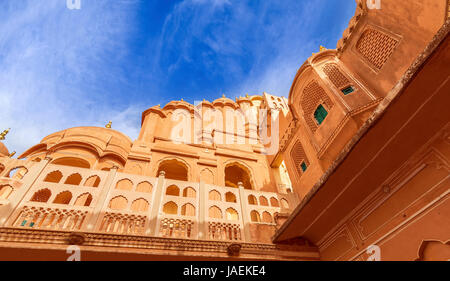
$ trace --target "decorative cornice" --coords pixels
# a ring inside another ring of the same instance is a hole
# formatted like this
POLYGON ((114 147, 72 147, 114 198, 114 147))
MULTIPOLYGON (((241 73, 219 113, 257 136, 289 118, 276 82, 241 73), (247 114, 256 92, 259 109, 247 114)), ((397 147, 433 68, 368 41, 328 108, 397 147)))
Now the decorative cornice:
POLYGON ((316 248, 308 245, 303 245, 303 247, 283 245, 251 243, 239 243, 239 252, 235 243, 230 241, 220 241, 198 240, 166 238, 156 237, 124 235, 119 235, 104 233, 94 233, 72 232, 27 229, 11 228, 0 228, 0 242, 31 243, 35 243, 63 245, 77 245, 109 248, 114 247, 125 249, 130 248, 173 251, 178 254, 183 251, 190 252, 208 252, 214 255, 229 255, 231 250, 232 256, 250 254, 257 254, 263 259, 298 259, 319 260, 319 255, 316 248))

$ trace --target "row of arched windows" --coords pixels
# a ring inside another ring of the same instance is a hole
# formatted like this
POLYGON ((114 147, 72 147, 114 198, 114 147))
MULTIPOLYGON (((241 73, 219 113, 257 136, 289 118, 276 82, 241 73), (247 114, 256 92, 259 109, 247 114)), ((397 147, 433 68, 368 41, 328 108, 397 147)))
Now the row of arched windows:
MULTIPOLYGON (((116 196, 110 200, 108 207, 113 210, 124 210, 127 208, 128 204, 128 199, 127 199, 123 196, 116 196)), ((143 198, 140 198, 133 201, 130 208, 132 212, 147 212, 149 208, 150 204, 147 200, 143 198)))
MULTIPOLYGON (((48 174, 47 174, 44 180, 44 182, 55 183, 60 183, 61 179, 63 178, 63 174, 59 171, 54 171, 48 174)), ((65 184, 77 186, 80 185, 83 179, 81 175, 79 173, 75 173, 67 177, 67 178, 64 183, 65 184)), ((86 179, 85 183, 84 181, 84 186, 93 187, 97 187, 99 186, 101 181, 99 176, 95 175, 93 175, 86 179)))
POLYGON ((225 218, 223 215, 222 211, 219 207, 215 206, 213 206, 209 208, 208 214, 209 218, 218 219, 235 220, 239 220, 239 216, 238 212, 235 209, 231 208, 227 208, 225 211, 225 218))
MULTIPOLYGON (((248 203, 251 205, 269 206, 269 203, 268 199, 264 196, 260 196, 259 199, 259 205, 258 203, 258 199, 253 195, 249 195, 248 198, 248 203)), ((211 190, 209 193, 209 197, 208 197, 210 201, 222 201, 222 198, 221 193, 216 190, 211 190)), ((226 194, 225 192, 225 202, 233 203, 237 203, 237 199, 235 194, 231 192, 227 192, 226 194)), ((270 206, 275 207, 280 207, 280 205, 279 201, 275 197, 271 197, 270 200, 270 206)), ((284 208, 289 208, 289 205, 287 200, 283 198, 281 201, 283 209, 284 208)))
POLYGON ((259 212, 255 210, 254 210, 250 212, 250 217, 252 222, 261 223, 259 222, 266 223, 273 223, 273 219, 271 214, 269 212, 265 211, 262 213, 262 217, 259 212))
MULTIPOLYGON (((128 191, 132 191, 133 187, 133 183, 131 180, 127 179, 122 179, 116 183, 116 189, 128 191)), ((153 188, 153 186, 150 182, 146 181, 143 181, 138 184, 135 191, 138 192, 151 193, 153 188)))
MULTIPOLYGON (((252 205, 269 206, 269 202, 265 196, 260 196, 259 199, 259 205, 256 196, 253 195, 249 195, 248 198, 248 202, 251 206, 252 205)), ((275 207, 280 207, 280 202, 275 197, 271 197, 270 200, 270 206, 275 207)), ((284 208, 289 208, 289 204, 287 200, 283 198, 281 200, 281 206, 284 208)))
MULTIPOLYGON (((253 189, 254 184, 252 179, 250 170, 242 164, 238 163, 230 163, 225 168, 225 186, 229 187, 238 188, 240 183, 246 189, 253 189)), ((173 180, 185 181, 189 180, 188 166, 184 163, 176 159, 164 160, 159 164, 156 176, 157 178, 163 171, 165 174, 165 178, 173 180)), ((84 160, 80 158, 71 157, 69 158, 63 158, 53 161, 52 164, 57 165, 70 166, 80 168, 85 168, 89 169, 90 165, 84 160)), ((45 182, 59 183, 62 178, 62 173, 58 171, 55 171, 46 176, 45 182)), ((81 175, 73 174, 66 180, 65 184, 79 185, 82 180, 81 175)), ((118 182, 118 189, 131 190, 133 185, 130 179, 124 179, 118 182)), ((206 174, 206 179, 202 180, 213 181, 212 175, 206 174)), ((97 183, 91 183, 94 185, 98 186, 101 180, 97 178, 97 183)))
MULTIPOLYGON (((166 195, 175 196, 180 196, 180 193, 181 191, 179 187, 175 185, 170 185, 166 190, 166 195)), ((195 198, 196 198, 196 190, 191 187, 186 187, 184 190, 183 188, 182 197, 195 198)))
POLYGON ((181 211, 179 215, 178 212, 178 205, 174 202, 171 201, 166 203, 163 206, 163 213, 168 215, 172 215, 191 216, 196 216, 195 209, 195 208, 192 204, 188 203, 184 204, 181 208, 181 211))
MULTIPOLYGON (((36 192, 35 192, 33 196, 30 201, 33 202, 47 203, 50 198, 52 194, 50 190, 48 189, 42 189, 36 192)), ((54 204, 69 205, 73 197, 71 192, 69 191, 65 191, 60 193, 55 197, 55 198, 52 203, 54 204)), ((84 206, 89 207, 91 203, 93 198, 91 194, 89 193, 84 193, 77 198, 74 203, 74 206, 84 206)))
MULTIPOLYGON (((209 194, 208 199, 212 201, 222 201, 222 197, 221 193, 216 190, 213 190, 209 192, 209 194)), ((226 192, 224 198, 225 196, 225 202, 233 203, 237 203, 237 199, 235 194, 231 192, 226 192)))
MULTIPOLYGON (((253 183, 249 169, 243 165, 239 163, 230 163, 225 168, 225 186, 230 187, 239 188, 240 182, 245 189, 253 189, 253 183)), ((167 179, 183 181, 188 181, 188 168, 186 164, 180 161, 173 159, 169 159, 171 160, 166 160, 160 163, 157 172, 157 176, 159 176, 161 172, 165 172, 165 178, 167 179)), ((212 180, 212 175, 207 174, 206 176, 207 180, 212 180)))

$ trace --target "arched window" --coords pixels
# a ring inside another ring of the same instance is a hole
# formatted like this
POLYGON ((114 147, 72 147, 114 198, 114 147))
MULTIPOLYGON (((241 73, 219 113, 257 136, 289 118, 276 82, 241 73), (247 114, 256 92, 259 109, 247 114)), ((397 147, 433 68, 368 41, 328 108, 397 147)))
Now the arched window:
POLYGON ((252 223, 253 222, 259 222, 261 221, 260 216, 260 215, 257 211, 253 210, 254 211, 251 211, 250 215, 252 223))
POLYGON ((79 185, 81 183, 82 179, 81 175, 77 173, 71 175, 66 179, 65 184, 72 185, 79 185))
POLYGON ((236 210, 232 208, 228 208, 226 211, 226 219, 229 220, 239 220, 239 216, 237 211, 236 210))
POLYGON ((126 209, 128 204, 128 200, 125 197, 121 196, 117 196, 110 200, 109 207, 110 209, 115 210, 122 210, 126 209))
POLYGON ((11 169, 7 175, 5 176, 7 177, 20 180, 28 173, 28 169, 27 169, 24 167, 16 167, 18 168, 11 169))
POLYGON ((91 194, 87 193, 80 195, 76 200, 74 204, 76 206, 82 206, 89 207, 91 203, 93 198, 91 194))
POLYGON ((123 179, 119 181, 118 181, 116 185, 116 189, 122 190, 131 191, 133 187, 133 182, 131 180, 127 179, 123 179))
POLYGON ((253 195, 249 195, 248 198, 248 203, 251 205, 258 205, 258 203, 256 197, 253 195))
POLYGON ((41 190, 40 190, 35 193, 30 201, 33 202, 40 202, 44 203, 48 201, 51 196, 51 191, 48 189, 43 189, 41 190))
POLYGON ((214 201, 221 201, 222 199, 221 200, 221 195, 218 191, 214 190, 213 190, 209 192, 209 200, 214 201))
POLYGON ((195 216, 195 208, 192 204, 186 203, 188 204, 183 205, 181 209, 181 215, 184 216, 195 216))
POLYGON ((8 199, 11 194, 14 190, 11 185, 2 185, 4 186, 0 186, 0 200, 4 200, 8 199))
POLYGON ((58 165, 68 166, 73 167, 84 168, 88 169, 91 167, 90 166, 89 162, 85 160, 80 158, 70 157, 63 157, 65 158, 60 158, 53 161, 52 162, 51 164, 58 165))
POLYGON ((94 175, 94 176, 89 177, 85 182, 84 186, 91 187, 97 187, 99 186, 101 181, 99 176, 94 175))
POLYGON ((317 108, 314 113, 314 117, 318 125, 321 125, 325 119, 327 117, 328 113, 324 106, 321 103, 317 108))
POLYGON ((68 205, 70 202, 72 198, 72 193, 68 191, 64 191, 64 192, 59 193, 54 200, 53 203, 56 204, 68 205))
POLYGON ((184 181, 188 181, 188 169, 186 165, 180 161, 174 160, 167 160, 162 162, 159 166, 156 177, 157 176, 158 177, 161 171, 165 171, 165 178, 168 179, 184 181))
POLYGON ((262 222, 267 223, 273 223, 273 220, 271 214, 269 212, 265 211, 264 213, 263 211, 262 218, 262 222))
POLYGON ((259 199, 260 205, 263 206, 269 206, 268 201, 264 196, 260 196, 259 199))
POLYGON ((227 187, 231 187, 238 188, 239 181, 240 183, 241 181, 245 189, 253 189, 252 186, 252 182, 250 174, 250 171, 244 166, 240 164, 236 163, 232 164, 230 164, 226 166, 225 171, 225 184, 227 187))
POLYGON ((209 218, 222 219, 222 213, 221 209, 216 206, 213 206, 209 208, 209 218))
POLYGON ((131 206, 131 210, 134 212, 147 212, 149 207, 149 203, 145 199, 141 198, 134 201, 131 206))
POLYGON ((180 190, 176 185, 172 185, 168 187, 166 191, 166 195, 177 196, 181 195, 180 194, 180 190))
POLYGON ((279 202, 275 197, 271 197, 270 199, 270 203, 272 207, 279 207, 279 202))
POLYGON ((176 203, 172 202, 167 202, 163 207, 163 212, 166 214, 173 215, 177 215, 178 213, 178 205, 176 203))
POLYGON ((148 182, 146 181, 144 182, 139 183, 136 189, 137 192, 140 192, 151 193, 152 191, 153 186, 148 182))
POLYGON ((63 176, 63 174, 59 171, 54 171, 50 173, 45 177, 44 182, 59 183, 63 176))
POLYGON ((183 190, 183 197, 196 198, 196 192, 192 187, 188 187, 183 190))
POLYGON ((225 195, 226 202, 235 203, 237 203, 237 200, 235 194, 231 192, 227 192, 225 195))

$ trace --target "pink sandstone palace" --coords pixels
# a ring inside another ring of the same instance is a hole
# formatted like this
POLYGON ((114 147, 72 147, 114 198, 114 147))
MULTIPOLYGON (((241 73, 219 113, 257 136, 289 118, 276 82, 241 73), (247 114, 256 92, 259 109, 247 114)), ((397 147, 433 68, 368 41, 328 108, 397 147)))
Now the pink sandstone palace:
MULTIPOLYGON (((301 65, 293 80, 288 99, 268 94, 250 95, 232 100, 224 96, 212 102, 204 101, 196 105, 183 101, 173 101, 162 107, 154 106, 143 112, 140 135, 134 141, 109 124, 105 127, 79 127, 53 133, 15 159, 0 141, 0 260, 67 260, 67 246, 75 245, 81 249, 83 260, 414 260, 450 260, 450 113, 450 41, 448 35, 450 24, 450 0, 383 0, 381 9, 373 8, 368 1, 357 0, 357 9, 335 50, 322 48, 301 65), (203 118, 200 131, 194 124, 198 114, 210 110, 217 112, 250 110, 261 112, 255 120, 245 120, 243 130, 237 130, 226 121, 217 126, 205 126, 208 121, 203 118), (185 112, 192 135, 183 142, 173 141, 173 129, 179 125, 174 112, 185 112), (264 142, 260 135, 263 125, 270 128, 272 144, 264 142), (226 137, 243 142, 216 141, 226 137), (267 154, 268 146, 277 149, 267 154)), ((8 136, 6 131, 0 135, 0 140, 8 136)))

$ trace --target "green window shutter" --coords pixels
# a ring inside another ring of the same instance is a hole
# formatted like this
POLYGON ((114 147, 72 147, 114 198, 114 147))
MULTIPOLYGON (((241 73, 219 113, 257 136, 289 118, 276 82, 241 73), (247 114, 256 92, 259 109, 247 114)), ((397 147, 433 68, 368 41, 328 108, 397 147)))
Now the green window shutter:
POLYGON ((343 89, 342 90, 343 94, 346 95, 347 95, 354 92, 354 88, 351 86, 348 87, 343 89))
POLYGON ((302 162, 301 167, 303 172, 305 172, 307 169, 307 164, 304 162, 302 162))
POLYGON ((321 125, 324 120, 328 114, 328 113, 324 107, 322 106, 324 105, 319 105, 319 106, 316 110, 314 114, 314 118, 315 118, 319 126, 320 125, 321 125))

